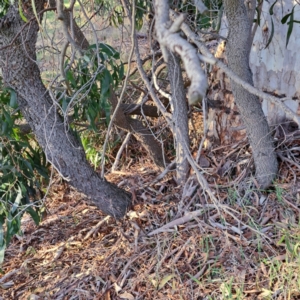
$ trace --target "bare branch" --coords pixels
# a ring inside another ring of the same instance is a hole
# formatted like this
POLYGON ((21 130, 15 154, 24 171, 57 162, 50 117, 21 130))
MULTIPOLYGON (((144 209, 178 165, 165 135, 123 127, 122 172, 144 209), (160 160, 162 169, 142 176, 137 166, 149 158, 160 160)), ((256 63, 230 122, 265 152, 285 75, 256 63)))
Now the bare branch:
MULTIPOLYGON (((194 105, 201 101, 206 94, 207 86, 207 79, 201 67, 200 61, 196 49, 187 41, 181 37, 179 33, 176 33, 179 25, 183 23, 184 19, 182 15, 173 19, 175 21, 168 30, 169 18, 169 6, 167 0, 155 0, 156 22, 155 26, 156 30, 157 38, 162 48, 167 48, 171 51, 177 53, 181 57, 188 76, 191 80, 191 86, 189 87, 188 94, 189 104, 194 105)), ((168 60, 166 53, 164 57, 166 61, 168 60)))
POLYGON ((82 50, 80 46, 79 46, 70 34, 69 32, 68 23, 69 23, 67 19, 69 16, 69 14, 64 12, 63 1, 61 0, 57 0, 57 6, 56 4, 57 10, 57 19, 61 21, 63 33, 74 49, 77 49, 81 54, 82 50))
MULTIPOLYGON (((135 44, 134 33, 135 35, 135 2, 133 2, 132 7, 132 14, 131 19, 132 17, 131 26, 131 32, 132 46, 129 54, 128 63, 128 67, 125 79, 124 80, 120 97, 119 98, 118 103, 115 108, 114 112, 112 116, 108 127, 106 136, 105 141, 103 147, 102 157, 101 170, 101 176, 103 179, 104 175, 104 166, 105 162, 104 158, 107 145, 108 144, 109 134, 113 125, 114 120, 117 114, 123 98, 125 93, 126 88, 130 73, 130 68, 134 50, 135 44)), ((124 6, 126 6, 125 3, 124 6)))

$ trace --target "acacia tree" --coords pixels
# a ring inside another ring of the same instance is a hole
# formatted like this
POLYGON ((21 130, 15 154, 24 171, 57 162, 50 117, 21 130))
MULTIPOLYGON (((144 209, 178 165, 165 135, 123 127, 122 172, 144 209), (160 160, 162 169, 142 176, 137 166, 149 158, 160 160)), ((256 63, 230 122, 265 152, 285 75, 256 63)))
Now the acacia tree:
POLYGON ((44 151, 47 159, 63 178, 80 191, 86 194, 97 207, 106 213, 116 218, 121 218, 131 205, 131 198, 128 193, 103 179, 95 172, 86 159, 84 149, 70 128, 66 127, 63 119, 58 110, 57 101, 53 99, 41 80, 40 71, 36 61, 36 42, 45 1, 39 0, 34 2, 34 7, 26 1, 10 5, 6 14, 0 21, 0 49, 1 66, 4 84, 12 89, 17 93, 18 105, 44 151), (27 23, 22 19, 27 18, 27 23))

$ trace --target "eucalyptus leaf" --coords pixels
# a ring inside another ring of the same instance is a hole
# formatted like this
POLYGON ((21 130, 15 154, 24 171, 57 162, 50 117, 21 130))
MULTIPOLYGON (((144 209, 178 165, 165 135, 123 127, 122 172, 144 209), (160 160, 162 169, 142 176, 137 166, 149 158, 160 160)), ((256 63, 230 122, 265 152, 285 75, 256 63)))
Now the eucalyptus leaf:
POLYGON ((34 210, 30 205, 26 210, 26 212, 28 212, 34 221, 37 226, 38 226, 41 220, 39 213, 34 210))
POLYGON ((288 44, 290 39, 291 34, 292 34, 294 22, 294 10, 295 6, 294 6, 291 13, 290 18, 290 20, 288 24, 288 29, 287 33, 286 46, 286 48, 288 44))
POLYGON ((271 33, 265 48, 267 48, 271 42, 273 38, 274 34, 274 25, 272 17, 271 20, 271 33))
POLYGON ((273 15, 275 13, 273 11, 274 7, 278 0, 276 0, 271 6, 269 10, 270 15, 273 15))

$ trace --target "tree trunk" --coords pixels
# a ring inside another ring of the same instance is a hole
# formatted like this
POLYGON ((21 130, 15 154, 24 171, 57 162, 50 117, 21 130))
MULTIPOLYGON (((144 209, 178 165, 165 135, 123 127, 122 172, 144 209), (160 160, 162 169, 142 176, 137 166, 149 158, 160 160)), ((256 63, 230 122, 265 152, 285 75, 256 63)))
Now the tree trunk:
MULTIPOLYGON (((248 138, 252 149, 256 171, 256 176, 261 188, 267 188, 272 182, 276 175, 278 165, 273 143, 272 137, 269 130, 268 124, 262 110, 260 101, 257 97, 247 92, 244 88, 232 81, 230 82, 235 100, 246 128, 248 138)), ((229 32, 226 51, 228 60, 229 67, 239 76, 248 83, 253 84, 252 73, 249 66, 249 57, 251 46, 251 34, 252 22, 248 17, 247 11, 243 0, 225 0, 224 5, 229 27, 229 32)))
MULTIPOLYGON (((257 27, 253 42, 252 50, 250 56, 250 65, 253 72, 253 76, 254 84, 258 89, 284 97, 289 97, 298 100, 290 100, 284 101, 286 105, 295 112, 297 111, 300 92, 300 78, 299 74, 300 66, 300 62, 298 58, 299 41, 297 38, 300 34, 300 25, 295 23, 287 46, 288 21, 284 24, 281 23, 282 18, 286 15, 290 13, 295 5, 294 14, 294 20, 300 20, 300 15, 299 4, 297 4, 297 0, 279 1, 273 6, 275 0, 270 1, 263 1, 262 8, 262 12, 269 12, 272 5, 273 9, 273 15, 266 13, 262 13, 260 21, 261 25, 257 27), (270 43, 267 48, 268 41, 272 34, 272 22, 274 27, 274 34, 270 43)), ((269 124, 273 125, 284 122, 286 119, 285 113, 279 107, 263 99, 263 108, 269 124)))
MULTIPOLYGON (((62 117, 58 114, 55 99, 52 99, 42 82, 39 69, 36 63, 36 51, 35 47, 39 26, 35 19, 30 7, 23 7, 23 14, 25 11, 29 23, 24 23, 21 18, 17 6, 11 6, 6 16, 0 20, 0 49, 1 66, 3 75, 4 83, 15 90, 18 96, 18 104, 25 118, 30 125, 40 145, 43 149, 46 155, 47 159, 64 178, 72 185, 80 191, 87 195, 94 204, 105 213, 117 218, 123 217, 131 204, 131 197, 127 192, 99 177, 86 160, 85 153, 80 143, 69 129, 65 128, 62 117)), ((35 5, 38 13, 43 9, 44 1, 36 1, 35 5)))
POLYGON ((176 174, 177 182, 183 186, 187 178, 188 173, 189 169, 189 164, 187 159, 185 153, 183 145, 185 143, 187 147, 185 148, 189 149, 189 140, 188 117, 188 111, 187 106, 186 95, 183 81, 182 72, 180 65, 180 61, 176 54, 169 52, 168 59, 168 75, 170 82, 172 98, 173 117, 173 121, 175 125, 174 137, 175 141, 176 155, 176 174))

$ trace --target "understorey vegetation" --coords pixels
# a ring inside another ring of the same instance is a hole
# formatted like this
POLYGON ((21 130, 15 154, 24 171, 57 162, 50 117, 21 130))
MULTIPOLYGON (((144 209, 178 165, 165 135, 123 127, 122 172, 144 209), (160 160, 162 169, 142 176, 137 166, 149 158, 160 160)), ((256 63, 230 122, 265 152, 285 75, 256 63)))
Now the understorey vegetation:
POLYGON ((298 63, 295 59, 297 44, 299 4, 285 1, 199 0, 188 1, 96 0, 56 0, 6 1, 0 3, 0 271, 0 294, 5 299, 293 299, 300 297, 300 253, 299 200, 300 140, 298 104, 298 63))

